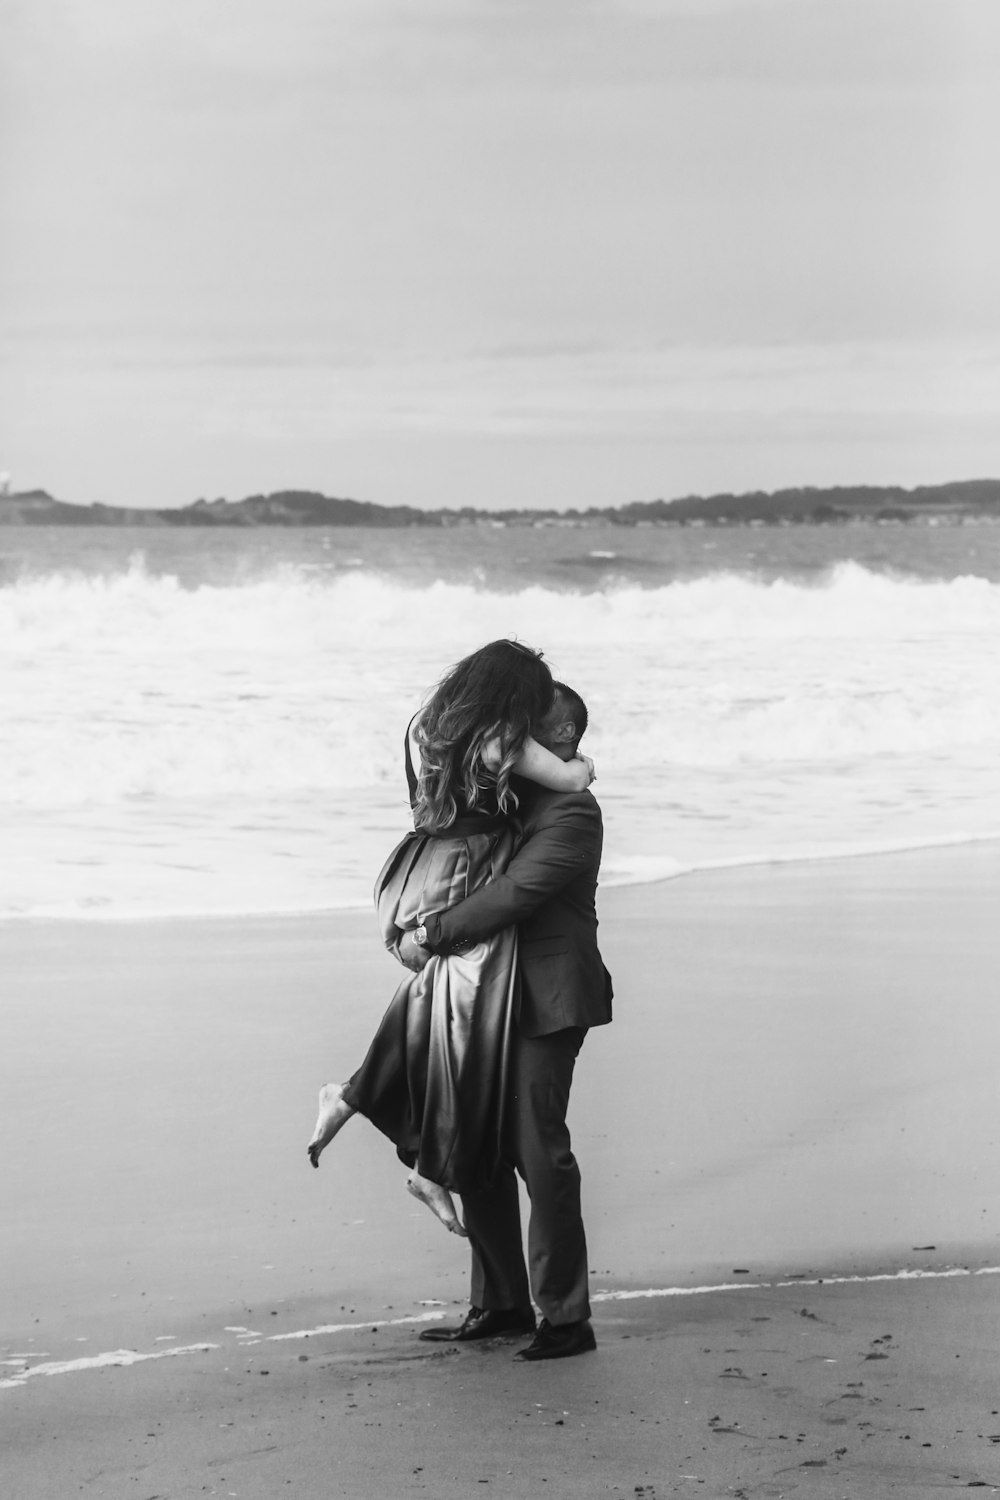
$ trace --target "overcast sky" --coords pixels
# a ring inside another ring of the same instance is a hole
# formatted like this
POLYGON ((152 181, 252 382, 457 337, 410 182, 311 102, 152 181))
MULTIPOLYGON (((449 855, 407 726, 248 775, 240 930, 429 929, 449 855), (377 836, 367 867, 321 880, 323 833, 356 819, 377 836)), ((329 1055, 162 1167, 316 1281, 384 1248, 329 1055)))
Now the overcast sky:
POLYGON ((0 0, 2 127, 0 470, 73 501, 168 505, 291 487, 414 505, 595 505, 688 493, 862 481, 911 484, 1000 473, 1000 4, 995 0, 44 0, 0 0))

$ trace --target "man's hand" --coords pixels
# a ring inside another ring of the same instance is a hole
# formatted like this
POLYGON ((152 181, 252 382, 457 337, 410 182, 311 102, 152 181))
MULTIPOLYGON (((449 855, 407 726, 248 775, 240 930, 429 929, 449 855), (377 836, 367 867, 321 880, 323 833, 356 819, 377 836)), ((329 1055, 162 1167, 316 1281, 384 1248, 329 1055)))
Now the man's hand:
POLYGON ((398 944, 398 955, 402 964, 413 972, 418 973, 426 966, 432 956, 430 950, 416 943, 410 931, 403 931, 398 944))

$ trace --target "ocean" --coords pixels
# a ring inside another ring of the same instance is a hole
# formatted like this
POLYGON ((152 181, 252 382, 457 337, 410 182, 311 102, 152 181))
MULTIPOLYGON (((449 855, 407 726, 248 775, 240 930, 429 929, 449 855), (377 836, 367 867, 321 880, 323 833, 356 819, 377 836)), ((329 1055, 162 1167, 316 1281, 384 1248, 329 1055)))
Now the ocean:
POLYGON ((366 906, 383 856, 409 825, 401 750, 405 724, 448 665, 487 640, 508 634, 543 649, 555 673, 584 695, 592 718, 584 749, 595 759, 606 830, 604 883, 642 882, 724 865, 819 858, 1000 837, 1000 525, 853 524, 845 526, 640 528, 563 526, 526 528, 235 530, 0 528, 0 917, 93 919, 290 912, 366 906))

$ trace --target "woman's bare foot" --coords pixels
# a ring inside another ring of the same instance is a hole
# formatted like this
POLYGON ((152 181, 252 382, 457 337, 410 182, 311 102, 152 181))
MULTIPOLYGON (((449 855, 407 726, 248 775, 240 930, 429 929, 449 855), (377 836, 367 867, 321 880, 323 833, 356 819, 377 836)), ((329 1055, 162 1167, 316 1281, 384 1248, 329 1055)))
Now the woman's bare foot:
POLYGON ((428 1206, 449 1231, 463 1237, 468 1237, 466 1229, 458 1219, 452 1197, 448 1190, 413 1171, 407 1181, 407 1188, 410 1193, 428 1206))
POLYGON ((356 1111, 346 1103, 343 1097, 345 1085, 337 1084, 327 1084, 319 1091, 319 1112, 313 1134, 307 1146, 307 1153, 314 1168, 318 1168, 320 1155, 343 1125, 349 1120, 356 1111))

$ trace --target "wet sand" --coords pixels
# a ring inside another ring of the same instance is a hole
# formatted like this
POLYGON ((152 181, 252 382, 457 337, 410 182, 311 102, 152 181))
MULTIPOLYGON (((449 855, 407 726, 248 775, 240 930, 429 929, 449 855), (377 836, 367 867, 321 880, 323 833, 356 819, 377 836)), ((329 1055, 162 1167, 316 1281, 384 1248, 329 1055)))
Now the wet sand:
POLYGON ((0 1082, 3 1316, 0 1331, 0 1479, 10 1495, 463 1495, 487 1482, 512 1494, 916 1496, 1000 1482, 1000 1404, 994 1396, 1000 1278, 981 1272, 1000 1263, 995 1172, 1000 1126, 996 1086, 999 847, 986 844, 880 858, 713 873, 601 894, 602 943, 618 989, 616 1023, 590 1036, 578 1066, 571 1121, 584 1176, 599 1352, 539 1368, 512 1363, 510 1345, 443 1350, 417 1342, 415 1321, 463 1311, 467 1252, 409 1197, 391 1149, 365 1122, 353 1121, 313 1173, 304 1158, 317 1084, 354 1066, 397 978, 367 916, 130 924, 10 924, 0 929, 5 1041, 0 1082), (892 1281, 838 1279, 957 1268, 964 1274, 892 1281))
POLYGON ((995 1379, 1000 1313, 995 1276, 946 1281, 757 1289, 685 1299, 600 1305, 596 1354, 534 1367, 516 1363, 508 1342, 441 1350, 398 1328, 226 1349, 125 1369, 38 1380, 3 1395, 5 1493, 19 1497, 100 1496, 182 1497, 216 1495, 268 1500, 272 1497, 426 1496, 452 1500, 479 1493, 527 1497, 808 1496, 821 1500, 919 1500, 1000 1485, 1000 1424, 995 1379))

